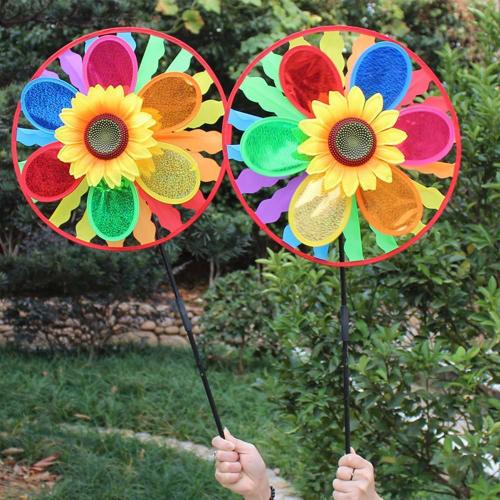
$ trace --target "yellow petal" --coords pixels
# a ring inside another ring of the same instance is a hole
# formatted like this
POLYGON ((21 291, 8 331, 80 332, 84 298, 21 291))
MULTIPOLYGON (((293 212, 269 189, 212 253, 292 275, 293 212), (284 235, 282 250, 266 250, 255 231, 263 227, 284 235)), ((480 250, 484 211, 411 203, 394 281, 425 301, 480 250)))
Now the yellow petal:
POLYGON ((325 174, 323 182, 323 187, 326 192, 333 189, 341 182, 345 168, 339 165, 333 167, 325 174))
POLYGON ((307 176, 298 187, 294 194, 290 203, 288 215, 290 227, 294 235, 303 243, 310 246, 321 246, 333 241, 341 234, 349 219, 353 199, 345 197, 339 187, 326 192, 322 188, 323 180, 322 176, 307 176))
POLYGON ((348 111, 347 100, 342 94, 337 91, 330 91, 329 94, 329 102, 331 110, 333 115, 334 121, 331 125, 342 119, 346 116, 348 111))
POLYGON ((81 131, 85 130, 88 122, 84 120, 79 116, 71 109, 63 109, 59 115, 64 124, 73 128, 81 131))
POLYGON ((383 108, 383 98, 380 93, 376 93, 366 100, 364 108, 362 117, 367 123, 371 123, 381 112, 383 108))
POLYGON ((316 156, 312 159, 307 168, 306 171, 309 175, 318 174, 324 172, 331 166, 332 162, 332 158, 330 154, 323 154, 316 156))
POLYGON ((67 126, 62 126, 56 130, 54 135, 57 140, 64 144, 82 144, 84 141, 83 134, 82 132, 67 126))
POLYGON ((445 196, 436 188, 432 187, 427 187, 415 181, 412 181, 418 192, 422 201, 423 205, 427 208, 437 210, 441 205, 444 200, 445 196))
POLYGON ((152 156, 151 152, 147 148, 140 144, 132 141, 129 141, 126 148, 126 152, 131 158, 135 160, 151 158, 152 156))
POLYGON ((390 128, 378 133, 376 137, 377 145, 397 145, 403 142, 407 137, 407 133, 402 130, 395 128, 390 128))
POLYGON ((348 111, 350 116, 357 117, 361 117, 363 110, 365 102, 365 98, 360 88, 354 85, 350 90, 347 96, 348 111))
POLYGON ((67 163, 71 163, 80 159, 87 155, 87 149, 81 145, 72 144, 68 145, 64 145, 60 150, 58 154, 58 158, 62 161, 67 163))
POLYGON ((98 161, 89 168, 87 175, 87 179, 90 186, 97 186, 103 177, 104 173, 104 161, 98 161))
POLYGON ((298 152, 304 154, 313 156, 325 153, 329 151, 326 139, 319 139, 315 138, 310 138, 301 144, 300 144, 298 148, 298 152))
POLYGON ((349 167, 344 169, 342 180, 342 188, 344 192, 345 196, 350 197, 355 193, 359 186, 358 174, 357 173, 357 168, 353 167, 349 167))
POLYGON ((382 161, 374 161, 371 170, 378 178, 387 183, 392 182, 392 171, 390 167, 386 162, 382 161))
POLYGON ((143 99, 134 94, 128 94, 120 103, 117 109, 117 116, 118 116, 125 120, 129 117, 140 112, 143 104, 143 99))
POLYGON ((129 180, 133 180, 138 177, 140 173, 137 164, 128 154, 124 153, 115 159, 118 164, 123 175, 127 177, 129 180))
POLYGON ((329 132, 329 128, 327 127, 317 119, 308 119, 306 120, 302 120, 298 125, 301 130, 307 135, 311 137, 327 138, 329 132))
POLYGON ((130 128, 136 128, 145 126, 149 123, 151 123, 152 118, 150 114, 148 113, 143 112, 139 112, 130 117, 127 122, 130 128))
POLYGON ((315 117, 326 126, 330 126, 335 119, 335 112, 331 106, 320 101, 316 100, 312 102, 312 110, 315 117))
POLYGON ((121 172, 119 164, 115 159, 106 161, 105 166, 104 177, 109 186, 112 187, 119 186, 121 182, 121 172))
POLYGON ((371 124, 375 132, 380 132, 383 130, 393 127, 397 120, 399 116, 399 111, 395 110, 387 110, 381 112, 373 121, 371 124))
POLYGON ((364 167, 358 167, 358 177, 360 186, 364 190, 376 190, 376 179, 377 179, 375 175, 370 168, 364 167))
POLYGON ((70 172, 75 178, 79 178, 87 174, 89 168, 93 163, 93 159, 90 155, 86 155, 86 156, 72 163, 70 168, 70 172))
POLYGON ((375 157, 388 163, 393 164, 398 164, 404 162, 405 158, 403 154, 397 147, 391 146, 377 146, 375 153, 375 157))

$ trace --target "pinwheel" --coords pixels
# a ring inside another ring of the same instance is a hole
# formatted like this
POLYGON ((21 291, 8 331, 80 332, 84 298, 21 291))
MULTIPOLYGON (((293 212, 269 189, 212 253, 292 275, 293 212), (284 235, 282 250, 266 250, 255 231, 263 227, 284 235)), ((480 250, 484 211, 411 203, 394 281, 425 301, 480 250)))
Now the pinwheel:
POLYGON ((243 72, 229 98, 230 112, 225 121, 224 136, 225 150, 231 167, 229 175, 237 195, 255 222, 278 243, 301 256, 319 263, 340 267, 341 309, 340 313, 343 361, 346 451, 350 449, 348 392, 349 386, 347 293, 345 267, 374 263, 390 257, 412 245, 436 222, 450 198, 457 179, 460 160, 460 139, 457 119, 447 94, 436 76, 420 58, 396 41, 368 30, 348 27, 321 27, 294 34, 266 49, 243 72), (338 239, 338 253, 331 245, 338 239))
MULTIPOLYGON (((87 35, 68 44, 47 60, 24 88, 14 118, 12 133, 12 155, 19 184, 29 204, 44 223, 73 242, 95 248, 116 251, 141 249, 162 243, 178 235, 198 218, 211 201, 222 179, 223 170, 220 166, 222 143, 219 123, 225 109, 222 89, 212 70, 196 52, 175 38, 142 28, 114 28, 87 35), (29 128, 19 126, 21 118, 29 124, 29 128)), ((212 408, 220 433, 222 430, 204 371, 201 366, 191 326, 162 245, 160 249, 212 408)))

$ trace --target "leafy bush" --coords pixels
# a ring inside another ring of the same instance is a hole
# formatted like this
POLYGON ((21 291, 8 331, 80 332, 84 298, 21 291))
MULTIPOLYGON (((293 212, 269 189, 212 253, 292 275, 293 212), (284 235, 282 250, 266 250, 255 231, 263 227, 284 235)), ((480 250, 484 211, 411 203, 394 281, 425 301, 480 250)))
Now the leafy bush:
POLYGON ((272 300, 264 294, 264 285, 257 269, 251 268, 244 271, 235 271, 217 279, 214 284, 205 295, 206 306, 202 321, 203 332, 202 344, 206 353, 210 355, 216 353, 217 345, 224 344, 238 348, 238 369, 243 370, 244 355, 254 355, 260 352, 269 352, 276 349, 275 339, 269 330, 268 325, 272 311, 272 300))

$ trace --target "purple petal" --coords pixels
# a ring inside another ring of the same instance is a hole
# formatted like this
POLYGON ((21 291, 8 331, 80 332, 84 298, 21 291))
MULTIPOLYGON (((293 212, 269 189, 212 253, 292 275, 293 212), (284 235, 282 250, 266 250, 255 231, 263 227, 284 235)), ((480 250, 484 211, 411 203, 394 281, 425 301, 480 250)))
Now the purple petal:
POLYGON ((236 181, 239 189, 241 193, 254 193, 258 191, 263 188, 272 186, 284 177, 270 177, 261 175, 247 168, 242 171, 238 177, 236 181))
POLYGON ((77 89, 86 93, 87 87, 84 82, 83 77, 83 69, 82 57, 78 54, 70 50, 68 50, 61 55, 59 59, 62 70, 68 75, 71 82, 77 89))
POLYGON ((41 77, 52 78, 56 79, 60 79, 60 78, 57 73, 48 70, 44 70, 40 76, 41 77))
POLYGON ((269 223, 276 222, 280 217, 282 213, 288 211, 289 206, 291 199, 297 188, 302 181, 308 174, 303 174, 294 178, 284 187, 276 191, 270 199, 263 200, 259 205, 256 211, 257 216, 265 223, 269 223))

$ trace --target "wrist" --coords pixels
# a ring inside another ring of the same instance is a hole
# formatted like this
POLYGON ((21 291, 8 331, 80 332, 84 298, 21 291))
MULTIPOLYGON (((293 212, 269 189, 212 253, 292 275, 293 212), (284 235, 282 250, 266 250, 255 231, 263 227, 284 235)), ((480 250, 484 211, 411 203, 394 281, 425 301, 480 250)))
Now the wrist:
POLYGON ((269 500, 271 495, 271 490, 269 482, 266 477, 266 480, 261 483, 253 492, 249 494, 244 496, 244 500, 269 500))

